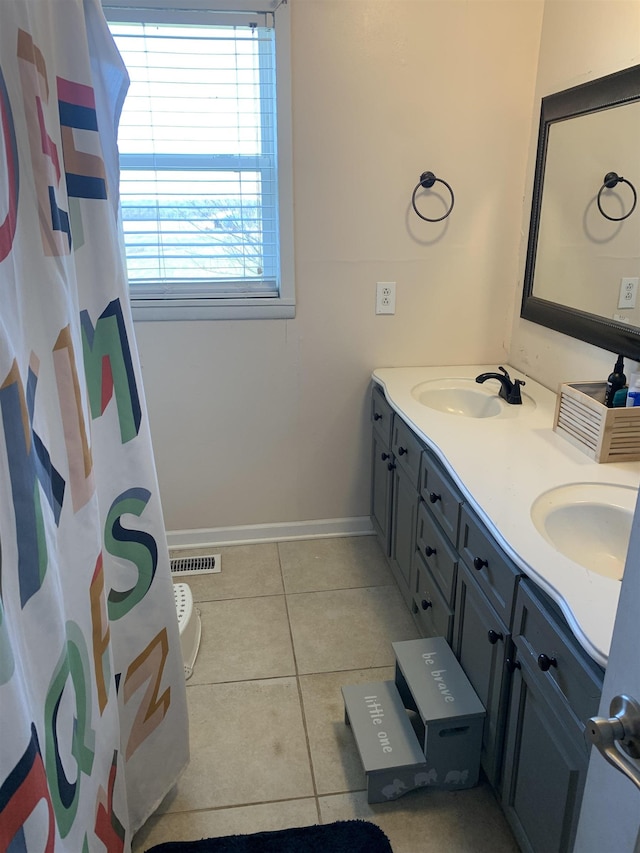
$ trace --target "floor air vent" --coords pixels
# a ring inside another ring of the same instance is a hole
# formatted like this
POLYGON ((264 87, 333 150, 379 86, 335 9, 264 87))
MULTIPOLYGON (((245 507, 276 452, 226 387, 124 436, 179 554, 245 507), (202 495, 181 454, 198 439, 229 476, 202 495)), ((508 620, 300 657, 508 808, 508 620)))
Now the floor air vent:
POLYGON ((221 572, 221 554, 212 554, 210 555, 204 555, 185 557, 171 557, 170 562, 171 574, 181 576, 194 575, 198 574, 217 573, 221 572))

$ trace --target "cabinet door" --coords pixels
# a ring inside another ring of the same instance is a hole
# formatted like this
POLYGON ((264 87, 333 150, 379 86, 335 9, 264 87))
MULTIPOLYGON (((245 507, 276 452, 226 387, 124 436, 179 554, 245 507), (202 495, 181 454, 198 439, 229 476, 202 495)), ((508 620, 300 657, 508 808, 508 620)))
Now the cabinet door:
POLYGON ((455 585, 458 560, 457 552, 453 549, 433 518, 423 501, 419 500, 416 538, 416 548, 436 581, 446 601, 453 607, 455 596, 455 585))
POLYGON ((496 611, 506 624, 511 624, 517 584, 520 572, 493 538, 485 526, 475 515, 467 505, 463 504, 461 512, 459 546, 458 551, 469 569, 473 571, 475 578, 496 611))
POLYGON ((381 437, 379 432, 374 428, 372 438, 372 454, 371 517, 373 526, 385 555, 390 556, 390 525, 393 472, 392 459, 389 444, 381 437))
POLYGON ((402 468, 415 489, 417 490, 419 477, 421 460, 424 447, 420 440, 416 437, 409 426, 396 414, 393 419, 391 448, 397 465, 402 468))
POLYGON ((509 631, 489 603, 465 565, 461 563, 458 568, 458 577, 454 623, 453 648, 455 654, 486 710, 481 760, 484 771, 495 789, 499 786, 502 754, 510 677, 505 666, 505 660, 512 646, 509 631))
POLYGON ((423 499, 454 547, 458 546, 459 527, 462 496, 448 474, 444 470, 435 460, 430 452, 426 451, 422 455, 419 490, 423 499))
POLYGON ((372 388, 371 403, 371 420, 374 431, 378 433, 385 445, 391 446, 393 411, 385 399, 383 391, 378 385, 374 384, 372 388))
POLYGON ((411 565, 416 543, 416 529, 418 498, 417 488, 400 466, 395 466, 393 473, 391 527, 391 543, 390 564, 399 587, 408 606, 412 608, 412 594, 410 586, 411 578, 411 565))
POLYGON ((452 639, 453 613, 441 593, 426 563, 422 558, 417 549, 414 554, 412 569, 412 576, 413 610, 414 618, 423 637, 443 637, 450 644, 452 639))
POLYGON ((575 724, 582 732, 586 720, 597 713, 601 694, 604 672, 580 647, 556 604, 530 581, 524 578, 518 590, 513 627, 513 638, 518 651, 519 660, 525 660, 538 679, 539 688, 548 701, 561 703, 575 724))
POLYGON ((549 703, 539 689, 535 675, 523 661, 513 677, 505 753, 502 805, 519 845, 525 853, 568 853, 572 850, 588 764, 588 752, 581 732, 549 703))

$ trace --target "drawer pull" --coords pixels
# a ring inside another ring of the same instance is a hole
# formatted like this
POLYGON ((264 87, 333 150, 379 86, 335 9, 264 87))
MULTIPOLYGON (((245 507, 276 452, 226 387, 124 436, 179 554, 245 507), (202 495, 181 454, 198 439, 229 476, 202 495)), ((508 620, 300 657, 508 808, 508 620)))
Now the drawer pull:
POLYGON ((521 665, 519 661, 509 658, 507 658, 505 662, 506 668, 509 673, 513 673, 517 669, 521 669, 521 665))
POLYGON ((432 491, 429 495, 429 499, 432 504, 435 504, 437 501, 442 499, 441 495, 433 492, 432 491))
POLYGON ((473 561, 473 565, 476 570, 480 571, 484 567, 488 567, 488 561, 483 559, 480 557, 475 557, 473 561))
POLYGON ((550 657, 543 653, 538 656, 537 661, 538 666, 541 671, 546 672, 552 667, 557 667, 557 661, 555 657, 550 657))
POLYGON ((381 453, 381 460, 384 461, 385 461, 390 458, 390 454, 385 452, 381 453))
POLYGON ((427 545, 426 547, 425 545, 425 553, 427 557, 431 557, 437 553, 437 549, 431 547, 431 546, 427 545))
POLYGON ((490 644, 495 645, 499 641, 503 640, 504 638, 503 634, 492 629, 488 630, 488 640, 490 644))
POLYGON ((377 412, 373 414, 374 421, 378 421, 382 419, 383 417, 383 415, 377 412))
POLYGON ((422 609, 426 611, 427 610, 431 607, 432 607, 432 602, 426 599, 422 599, 421 604, 422 609))
POLYGON ((401 446, 398 449, 398 455, 401 456, 403 455, 408 454, 408 450, 405 448, 401 446))

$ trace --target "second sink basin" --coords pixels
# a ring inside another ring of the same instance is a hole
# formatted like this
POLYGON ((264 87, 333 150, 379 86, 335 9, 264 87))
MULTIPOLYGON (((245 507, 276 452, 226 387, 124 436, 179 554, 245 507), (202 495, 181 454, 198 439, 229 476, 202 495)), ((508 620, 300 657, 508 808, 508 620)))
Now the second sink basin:
POLYGON ((449 414, 474 418, 514 417, 523 409, 532 408, 536 405, 531 398, 523 394, 523 403, 519 405, 508 404, 498 395, 499 383, 489 380, 483 384, 476 383, 474 379, 452 377, 427 381, 414 386, 411 392, 414 399, 426 407, 449 414))
POLYGON ((637 494, 637 489, 621 485, 597 483, 577 483, 558 487, 545 492, 534 501, 531 508, 531 518, 536 528, 547 541, 562 554, 587 569, 603 576, 621 581, 624 570, 637 494))

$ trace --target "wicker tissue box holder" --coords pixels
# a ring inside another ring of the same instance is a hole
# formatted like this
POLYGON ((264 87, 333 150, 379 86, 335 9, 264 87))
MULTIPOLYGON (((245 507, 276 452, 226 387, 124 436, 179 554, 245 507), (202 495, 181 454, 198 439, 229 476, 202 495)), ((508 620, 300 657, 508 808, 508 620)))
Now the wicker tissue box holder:
POLYGON ((640 407, 626 408, 607 408, 604 404, 605 382, 578 382, 561 384, 558 394, 553 429, 598 463, 635 461, 640 459, 640 407))

